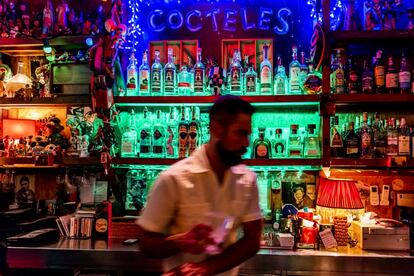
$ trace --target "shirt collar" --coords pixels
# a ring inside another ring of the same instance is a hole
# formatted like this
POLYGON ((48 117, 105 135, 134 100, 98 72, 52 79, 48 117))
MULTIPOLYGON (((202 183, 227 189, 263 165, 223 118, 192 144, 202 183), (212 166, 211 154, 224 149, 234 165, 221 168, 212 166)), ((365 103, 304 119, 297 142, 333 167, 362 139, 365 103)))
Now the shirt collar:
MULTIPOLYGON (((202 146, 194 151, 189 158, 191 161, 189 164, 189 169, 188 167, 189 172, 194 173, 203 173, 212 170, 207 154, 207 150, 206 145, 202 145, 202 146)), ((229 170, 234 174, 244 174, 248 172, 249 170, 247 166, 243 164, 238 164, 240 165, 232 166, 229 170)))

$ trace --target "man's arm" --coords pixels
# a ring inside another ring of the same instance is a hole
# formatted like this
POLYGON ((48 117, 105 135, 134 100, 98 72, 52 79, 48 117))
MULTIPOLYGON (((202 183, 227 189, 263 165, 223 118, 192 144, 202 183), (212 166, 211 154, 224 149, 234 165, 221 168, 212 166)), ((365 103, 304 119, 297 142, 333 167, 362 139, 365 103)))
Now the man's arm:
POLYGON ((169 257, 176 254, 180 252, 179 248, 174 242, 170 240, 166 240, 167 236, 163 234, 146 231, 141 228, 142 234, 139 240, 139 245, 140 249, 147 257, 158 258, 164 258, 169 257))
POLYGON ((207 275, 216 274, 222 272, 227 271, 239 265, 253 256, 257 253, 260 248, 261 235, 262 231, 262 219, 242 223, 244 234, 242 238, 235 243, 226 248, 223 253, 216 255, 212 256, 208 258, 199 265, 207 269, 207 275))

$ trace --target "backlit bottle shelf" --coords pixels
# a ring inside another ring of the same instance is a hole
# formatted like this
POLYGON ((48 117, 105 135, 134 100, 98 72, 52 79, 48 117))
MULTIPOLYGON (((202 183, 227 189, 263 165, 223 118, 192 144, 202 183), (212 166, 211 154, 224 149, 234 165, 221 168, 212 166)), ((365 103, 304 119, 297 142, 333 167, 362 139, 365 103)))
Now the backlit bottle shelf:
MULTIPOLYGON (((153 105, 184 104, 202 104, 208 105, 212 104, 219 96, 116 96, 114 99, 115 103, 119 105, 131 105, 131 106, 143 104, 148 105, 153 105)), ((251 103, 256 104, 271 106, 272 105, 314 105, 319 104, 319 95, 277 95, 273 96, 240 96, 245 100, 251 103)))
MULTIPOLYGON (((321 167, 321 159, 317 158, 286 158, 282 159, 247 159, 242 162, 249 166, 309 166, 317 168, 321 167)), ((153 165, 166 166, 171 165, 180 160, 181 159, 175 159, 153 158, 115 158, 112 160, 112 164, 117 165, 153 165)))

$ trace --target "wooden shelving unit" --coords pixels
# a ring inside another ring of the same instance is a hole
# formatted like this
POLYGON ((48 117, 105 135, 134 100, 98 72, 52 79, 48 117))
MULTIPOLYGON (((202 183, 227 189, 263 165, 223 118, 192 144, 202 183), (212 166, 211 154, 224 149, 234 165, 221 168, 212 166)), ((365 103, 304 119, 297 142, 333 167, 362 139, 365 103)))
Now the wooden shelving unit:
POLYGON ((81 95, 60 95, 55 97, 45 98, 34 98, 26 100, 22 99, 14 98, 0 98, 0 106, 15 107, 21 107, 46 106, 50 107, 57 106, 86 106, 91 105, 91 96, 87 94, 83 94, 81 95))
POLYGON ((34 166, 34 157, 18 157, 12 158, 0 157, 0 168, 9 169, 26 169, 49 168, 58 168, 72 166, 76 167, 77 166, 83 166, 81 167, 88 166, 90 167, 95 166, 100 166, 100 158, 96 157, 81 158, 77 157, 64 157, 61 163, 54 164, 51 166, 34 166))

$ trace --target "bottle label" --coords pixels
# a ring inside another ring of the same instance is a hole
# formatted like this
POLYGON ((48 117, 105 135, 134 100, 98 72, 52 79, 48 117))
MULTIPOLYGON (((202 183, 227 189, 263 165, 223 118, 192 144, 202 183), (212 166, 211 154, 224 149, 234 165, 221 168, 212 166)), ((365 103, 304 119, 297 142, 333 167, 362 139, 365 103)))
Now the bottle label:
POLYGON ((136 72, 136 70, 132 68, 130 68, 129 70, 128 68, 127 79, 127 89, 132 89, 132 90, 136 89, 137 85, 136 72))
POLYGON ((268 151, 268 149, 266 145, 261 144, 259 145, 258 145, 256 149, 256 153, 257 157, 262 157, 260 158, 267 157, 268 151))
POLYGON ((336 130, 332 137, 331 142, 331 147, 337 148, 341 148, 343 147, 343 143, 342 139, 340 135, 336 130))
POLYGON ((387 141, 387 154, 390 155, 397 155, 398 153, 398 136, 396 135, 388 134, 387 141))
POLYGON ((346 151, 347 155, 354 155, 359 153, 359 149, 358 145, 359 143, 358 138, 355 137, 347 140, 347 144, 346 151))
POLYGON ((410 152, 410 141, 409 136, 399 136, 398 139, 398 153, 404 155, 408 155, 410 152))
POLYGON ((399 84, 400 88, 405 89, 409 89, 411 84, 411 76, 409 71, 402 71, 404 72, 400 72, 398 77, 399 81, 399 84))
POLYGON ((250 76, 246 76, 246 93, 256 93, 256 77, 253 75, 248 75, 250 76))
POLYGON ((276 80, 276 89, 275 93, 278 94, 286 94, 285 85, 284 79, 280 77, 279 76, 276 80))
POLYGON ((398 74, 396 73, 390 73, 386 74, 386 88, 398 88, 398 74))
POLYGON ((183 124, 179 126, 179 157, 181 158, 186 157, 187 149, 188 137, 188 133, 187 126, 183 124))
POLYGON ((270 91, 271 85, 271 71, 269 67, 270 66, 263 66, 263 69, 262 67, 260 77, 261 85, 261 91, 270 91))
POLYGON ((139 83, 139 88, 140 92, 147 92, 149 87, 148 82, 149 73, 148 70, 142 70, 141 72, 140 70, 139 78, 140 82, 139 83))
POLYGON ((165 69, 165 89, 164 89, 166 93, 173 93, 174 91, 174 87, 175 73, 175 69, 170 68, 166 68, 168 69, 165 69))
POLYGON ((361 144, 362 149, 366 150, 370 148, 371 148, 371 137, 369 133, 368 132, 364 132, 362 135, 361 144))
POLYGON ((282 142, 278 142, 276 143, 275 143, 274 147, 275 155, 280 156, 284 155, 285 150, 285 146, 282 142))
POLYGON ((367 74, 364 75, 362 81, 362 88, 364 92, 368 91, 370 92, 372 91, 373 83, 373 79, 371 75, 367 73, 367 74))
POLYGON ((155 93, 160 94, 161 92, 161 70, 159 69, 153 69, 151 73, 152 74, 151 81, 151 87, 152 93, 155 93))
POLYGON ((240 91, 240 77, 241 70, 237 68, 233 68, 232 70, 231 68, 231 91, 240 91))
POLYGON ((300 92, 300 88, 299 79, 300 68, 295 67, 291 67, 289 71, 290 71, 290 91, 291 93, 295 93, 300 92))
POLYGON ((204 71, 201 69, 195 69, 194 72, 194 92, 199 93, 203 93, 204 81, 204 71))
POLYGON ((124 141, 122 142, 121 153, 133 153, 133 149, 132 144, 130 141, 124 141))
POLYGON ((378 86, 383 86, 385 85, 384 72, 384 67, 382 66, 376 66, 374 70, 375 78, 375 84, 378 86))
POLYGON ((337 69, 335 73, 335 92, 339 94, 344 92, 344 73, 342 69, 337 69))
POLYGON ((174 133, 173 128, 171 128, 170 126, 167 128, 168 136, 166 144, 166 151, 167 155, 173 157, 175 152, 174 151, 174 147, 177 146, 173 144, 174 140, 174 133))

